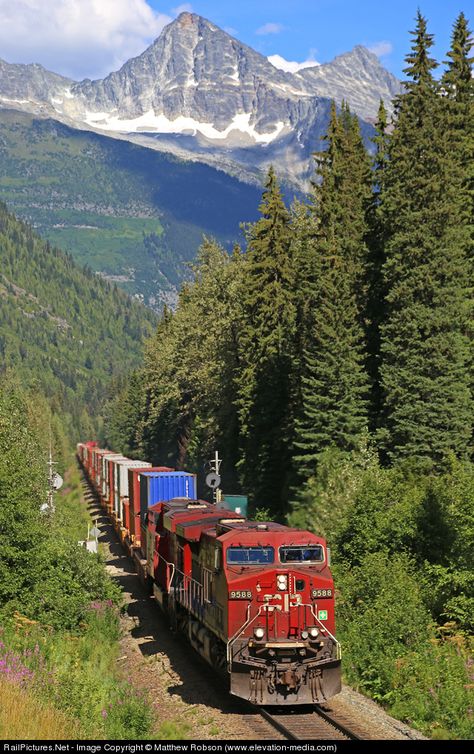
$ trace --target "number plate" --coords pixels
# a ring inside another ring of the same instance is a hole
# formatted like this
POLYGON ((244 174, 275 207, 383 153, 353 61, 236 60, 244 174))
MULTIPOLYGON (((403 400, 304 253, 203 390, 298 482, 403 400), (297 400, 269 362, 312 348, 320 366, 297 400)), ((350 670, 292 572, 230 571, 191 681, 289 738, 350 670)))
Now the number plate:
POLYGON ((333 590, 332 588, 328 588, 326 589, 312 589, 311 594, 312 598, 315 599, 331 599, 333 596, 333 590))
POLYGON ((251 591, 242 590, 239 590, 235 591, 230 591, 229 596, 230 599, 244 599, 248 600, 252 599, 252 595, 251 591))

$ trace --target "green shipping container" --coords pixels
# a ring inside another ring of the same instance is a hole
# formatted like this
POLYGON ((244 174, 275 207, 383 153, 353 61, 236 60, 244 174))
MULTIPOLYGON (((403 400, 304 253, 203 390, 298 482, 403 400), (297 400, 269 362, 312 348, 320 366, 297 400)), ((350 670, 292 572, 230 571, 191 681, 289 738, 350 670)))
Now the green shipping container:
POLYGON ((247 515, 248 505, 248 497, 245 495, 231 495, 223 494, 223 502, 226 508, 230 509, 240 514, 244 517, 248 516, 247 515))

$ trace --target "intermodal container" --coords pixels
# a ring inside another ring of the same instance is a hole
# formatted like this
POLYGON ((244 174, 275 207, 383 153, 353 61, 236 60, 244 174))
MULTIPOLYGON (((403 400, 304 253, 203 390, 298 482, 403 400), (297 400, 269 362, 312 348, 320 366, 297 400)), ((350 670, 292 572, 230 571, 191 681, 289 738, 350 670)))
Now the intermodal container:
POLYGON ((140 526, 140 478, 141 472, 171 472, 175 470, 169 467, 148 467, 128 469, 128 482, 130 513, 130 534, 133 545, 140 548, 141 533, 140 526))
POLYGON ((105 505, 110 504, 112 501, 113 484, 110 483, 112 471, 110 464, 113 459, 124 459, 123 455, 116 452, 110 452, 102 456, 102 467, 101 480, 100 493, 102 501, 105 505))
POLYGON ((129 498, 128 470, 131 468, 151 468, 151 463, 139 460, 123 459, 114 461, 114 509, 120 521, 124 523, 123 506, 123 502, 125 498, 129 498))
POLYGON ((145 472, 140 474, 140 544, 143 555, 146 557, 147 512, 149 507, 153 506, 155 503, 162 502, 176 498, 183 498, 196 499, 196 475, 182 471, 175 471, 171 472, 145 472))
POLYGON ((126 530, 126 534, 130 532, 130 505, 128 499, 124 499, 122 504, 123 516, 123 525, 126 530))
POLYGON ((224 494, 222 502, 217 504, 217 508, 224 508, 229 509, 245 517, 246 517, 248 508, 248 497, 245 495, 230 495, 224 494))
POLYGON ((146 525, 146 516, 148 508, 156 503, 181 497, 193 499, 196 499, 196 475, 194 474, 182 471, 164 472, 151 472, 145 472, 140 474, 140 515, 142 525, 146 525))
POLYGON ((124 455, 116 455, 108 460, 108 503, 111 508, 111 512, 118 518, 119 509, 118 500, 118 490, 117 479, 118 473, 117 469, 119 463, 123 461, 126 462, 131 460, 124 455))
POLYGON ((91 458, 91 475, 93 483, 97 491, 100 491, 99 487, 100 471, 100 465, 102 456, 110 452, 109 450, 96 447, 92 449, 91 458))

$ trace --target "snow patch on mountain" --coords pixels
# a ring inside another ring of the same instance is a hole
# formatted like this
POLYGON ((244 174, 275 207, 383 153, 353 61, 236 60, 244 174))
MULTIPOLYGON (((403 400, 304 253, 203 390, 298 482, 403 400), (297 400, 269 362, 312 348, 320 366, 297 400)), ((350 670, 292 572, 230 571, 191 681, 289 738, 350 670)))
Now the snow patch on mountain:
POLYGON ((198 132, 210 140, 222 140, 227 138, 231 132, 236 131, 249 135, 257 144, 268 144, 279 136, 284 127, 284 123, 280 120, 273 131, 266 133, 260 133, 250 125, 251 113, 237 113, 226 129, 221 131, 215 128, 213 123, 200 122, 190 117, 180 116, 173 120, 168 119, 164 114, 157 115, 152 109, 138 117, 131 119, 124 119, 106 112, 87 112, 84 122, 92 127, 103 130, 127 133, 150 132, 168 134, 190 133, 195 136, 198 132))

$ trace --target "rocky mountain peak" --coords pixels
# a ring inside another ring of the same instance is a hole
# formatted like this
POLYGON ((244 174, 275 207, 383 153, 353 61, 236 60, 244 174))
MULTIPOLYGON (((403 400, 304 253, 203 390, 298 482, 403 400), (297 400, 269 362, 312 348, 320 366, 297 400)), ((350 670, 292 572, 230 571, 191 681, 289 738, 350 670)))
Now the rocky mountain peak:
POLYGON ((272 162, 298 182, 305 179, 311 162, 311 155, 325 131, 331 98, 338 104, 343 100, 365 121, 374 121, 382 97, 390 110, 390 101, 401 90, 398 80, 384 69, 377 57, 364 47, 358 46, 328 63, 291 73, 274 67, 266 57, 199 15, 184 11, 162 30, 159 36, 144 52, 101 80, 74 82, 46 71, 39 66, 18 66, 0 62, 0 105, 49 115, 68 124, 138 141, 148 146, 228 166, 235 172, 235 161, 246 169, 264 168, 272 162))
POLYGON ((376 116, 380 99, 384 100, 387 110, 391 111, 391 103, 393 99, 401 91, 401 85, 397 78, 384 68, 379 59, 375 54, 362 45, 357 45, 352 50, 337 56, 330 62, 318 66, 302 69, 295 75, 303 80, 308 88, 316 95, 333 99, 338 103, 345 99, 353 111, 366 120, 373 121, 376 116))

